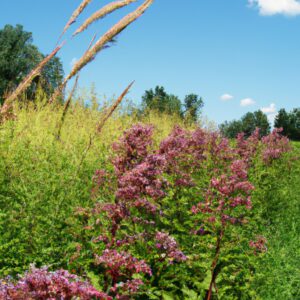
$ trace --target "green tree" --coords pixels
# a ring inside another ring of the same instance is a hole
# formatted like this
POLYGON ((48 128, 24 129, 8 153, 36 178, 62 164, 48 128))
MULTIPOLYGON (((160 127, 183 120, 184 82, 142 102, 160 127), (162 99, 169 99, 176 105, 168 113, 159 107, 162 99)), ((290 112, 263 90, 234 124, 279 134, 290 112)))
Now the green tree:
MULTIPOLYGON (((25 31, 21 25, 17 25, 14 27, 10 25, 6 25, 0 32, 0 103, 2 103, 5 95, 17 87, 17 86, 32 69, 45 57, 32 42, 33 42, 32 33, 25 31)), ((61 61, 55 56, 44 69, 41 75, 35 79, 32 85, 27 91, 27 97, 30 99, 34 98, 35 92, 38 85, 40 83, 45 92, 49 94, 60 84, 63 78, 63 70, 61 61)))
POLYGON ((300 108, 296 108, 291 111, 291 112, 287 113, 285 109, 280 109, 275 119, 274 127, 278 128, 282 128, 283 130, 283 134, 293 140, 300 140, 300 108))
POLYGON ((152 110, 156 110, 160 112, 165 112, 171 114, 176 114, 182 116, 182 110, 181 106, 182 106, 180 99, 176 96, 171 94, 168 94, 162 86, 156 86, 155 89, 146 90, 142 98, 142 109, 145 111, 149 109, 152 110))
POLYGON ((202 98, 195 94, 190 94, 186 96, 184 100, 184 112, 185 116, 196 122, 199 116, 200 112, 204 105, 204 102, 202 98))
POLYGON ((237 136, 238 133, 243 132, 244 132, 246 137, 250 136, 255 130, 255 129, 259 127, 261 136, 264 136, 270 133, 270 125, 267 117, 261 110, 253 112, 249 112, 243 116, 240 120, 236 120, 229 122, 225 122, 219 126, 221 133, 225 136, 229 138, 233 138, 237 136))
POLYGON ((296 109, 296 107, 290 114, 290 133, 291 131, 290 138, 293 140, 300 140, 300 108, 296 109))
POLYGON ((219 128, 222 134, 227 137, 230 138, 234 138, 239 134, 237 133, 243 132, 243 125, 241 120, 234 120, 230 122, 226 121, 219 126, 219 128))
POLYGON ((196 122, 199 116, 200 112, 204 105, 202 98, 195 94, 190 94, 185 97, 183 103, 178 96, 172 94, 168 94, 162 86, 156 86, 155 89, 146 90, 142 98, 142 112, 146 112, 148 110, 154 110, 170 114, 174 114, 178 115, 183 118, 184 117, 193 121, 196 122))
POLYGON ((289 113, 284 109, 280 109, 275 119, 274 123, 274 127, 277 128, 282 128, 283 130, 282 134, 283 133, 286 137, 287 136, 289 135, 290 119, 289 113))
POLYGON ((271 125, 268 119, 267 115, 260 110, 259 110, 255 112, 254 113, 256 123, 256 127, 260 128, 260 132, 261 136, 265 136, 269 134, 271 130, 271 125))

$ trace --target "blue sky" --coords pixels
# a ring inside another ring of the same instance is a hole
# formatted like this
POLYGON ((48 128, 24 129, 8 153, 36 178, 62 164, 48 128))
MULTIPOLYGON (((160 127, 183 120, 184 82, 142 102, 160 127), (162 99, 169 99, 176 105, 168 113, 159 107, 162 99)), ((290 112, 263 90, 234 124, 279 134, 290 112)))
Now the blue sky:
MULTIPOLYGON (((295 107, 300 107, 300 3, 295 0, 156 0, 151 8, 136 22, 119 36, 117 44, 111 48, 100 53, 95 60, 82 71, 79 85, 88 87, 94 82, 99 94, 109 97, 120 93, 133 80, 137 80, 128 97, 138 103, 144 91, 157 85, 163 85, 168 92, 183 98, 186 94, 193 93, 201 95, 205 102, 204 114, 218 123, 240 117, 247 112, 263 108, 271 119, 279 108, 283 107, 289 110, 295 107)), ((49 1, 31 0, 1 0, 0 5, 0 29, 6 24, 22 24, 27 31, 33 32, 34 42, 44 54, 51 52, 66 22, 73 11, 82 0, 53 0, 49 1)), ((70 70, 72 60, 79 58, 86 49, 94 33, 98 33, 98 37, 120 18, 136 7, 138 2, 97 23, 84 33, 73 39, 66 35, 67 43, 60 53, 66 73, 70 70)), ((93 0, 76 24, 71 27, 71 34, 86 17, 110 1, 93 0)))

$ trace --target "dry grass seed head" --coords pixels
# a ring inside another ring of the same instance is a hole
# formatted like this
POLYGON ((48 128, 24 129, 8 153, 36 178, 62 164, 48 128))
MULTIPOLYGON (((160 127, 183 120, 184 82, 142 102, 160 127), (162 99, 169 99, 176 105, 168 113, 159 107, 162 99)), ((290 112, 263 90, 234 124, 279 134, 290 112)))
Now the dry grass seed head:
POLYGON ((69 80, 75 76, 81 69, 94 59, 98 52, 102 50, 105 46, 108 43, 128 26, 142 15, 148 8, 152 4, 154 0, 147 0, 133 12, 127 15, 110 29, 96 42, 94 46, 85 53, 74 66, 73 68, 62 84, 59 89, 58 94, 63 90, 69 80))
POLYGON ((63 31, 61 35, 62 36, 75 21, 76 23, 76 20, 78 17, 83 11, 86 7, 92 0, 83 0, 76 10, 73 13, 69 20, 65 26, 63 31))
POLYGON ((106 44, 110 42, 120 33, 128 26, 142 15, 150 6, 155 0, 145 0, 142 5, 141 5, 133 12, 127 15, 116 24, 112 27, 89 49, 85 53, 77 62, 73 67, 70 73, 67 75, 62 83, 56 90, 48 102, 50 103, 54 102, 56 98, 60 95, 66 86, 68 81, 74 77, 84 67, 95 58, 98 52, 105 48, 106 44))
POLYGON ((83 23, 76 31, 73 35, 73 36, 78 34, 82 32, 88 28, 91 24, 98 20, 103 18, 107 15, 115 11, 116 10, 128 5, 132 3, 138 1, 136 0, 122 0, 120 1, 116 1, 108 4, 96 12, 83 23))

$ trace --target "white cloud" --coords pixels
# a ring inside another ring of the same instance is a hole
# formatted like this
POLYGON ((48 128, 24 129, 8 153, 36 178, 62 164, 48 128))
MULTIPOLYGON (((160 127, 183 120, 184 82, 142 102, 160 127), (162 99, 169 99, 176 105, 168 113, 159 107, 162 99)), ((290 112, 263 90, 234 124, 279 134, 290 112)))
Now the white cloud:
POLYGON ((276 116, 277 114, 276 105, 273 103, 270 104, 270 105, 266 107, 262 107, 261 110, 261 111, 266 114, 268 119, 271 124, 273 124, 276 116))
POLYGON ((244 98, 246 99, 242 99, 240 102, 240 105, 243 107, 254 105, 256 102, 251 98, 244 98))
POLYGON ((228 101, 233 99, 234 97, 232 95, 228 94, 224 94, 219 98, 223 101, 228 101))
POLYGON ((261 110, 263 113, 268 114, 274 114, 276 111, 276 105, 273 103, 272 103, 267 107, 262 107, 261 110))
POLYGON ((70 65, 73 69, 73 66, 77 63, 78 59, 76 57, 72 58, 72 59, 70 63, 70 65))
POLYGON ((261 15, 269 16, 272 15, 281 14, 285 15, 290 16, 300 15, 300 1, 298 0, 248 0, 249 5, 258 8, 261 15))
POLYGON ((277 113, 270 113, 272 114, 268 114, 267 117, 270 123, 273 124, 274 124, 275 119, 277 115, 277 113))

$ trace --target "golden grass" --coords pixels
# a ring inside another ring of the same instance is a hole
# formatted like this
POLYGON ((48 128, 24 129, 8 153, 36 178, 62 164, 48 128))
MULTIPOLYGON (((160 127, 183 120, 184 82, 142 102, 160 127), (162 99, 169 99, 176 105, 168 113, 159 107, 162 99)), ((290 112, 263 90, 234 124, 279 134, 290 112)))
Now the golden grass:
POLYGON ((116 1, 108 4, 96 12, 90 17, 77 29, 73 35, 74 36, 82 32, 88 28, 91 24, 98 20, 103 18, 116 10, 126 6, 132 3, 138 1, 136 0, 123 0, 119 1, 116 1))
POLYGON ((92 0, 83 0, 76 10, 74 11, 69 20, 65 26, 63 31, 59 39, 61 38, 73 23, 77 21, 76 20, 78 17, 83 11, 86 7, 92 0))

